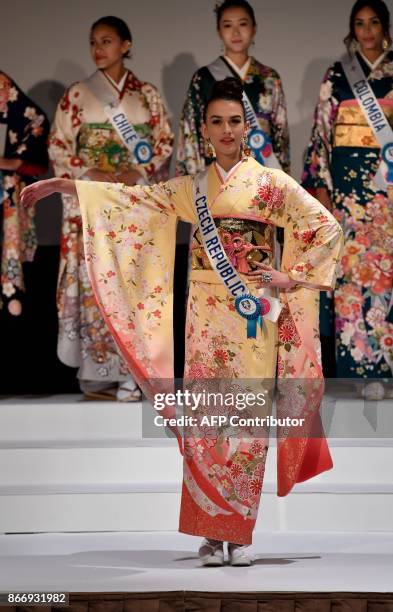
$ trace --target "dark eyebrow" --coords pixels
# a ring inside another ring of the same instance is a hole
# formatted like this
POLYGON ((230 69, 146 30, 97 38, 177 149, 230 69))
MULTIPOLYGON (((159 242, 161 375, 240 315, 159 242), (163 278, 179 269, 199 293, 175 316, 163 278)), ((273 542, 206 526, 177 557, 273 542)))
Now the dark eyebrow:
MULTIPOLYGON (((213 115, 212 114, 211 119, 215 118, 219 119, 223 119, 223 117, 218 115, 213 115)), ((236 115, 230 116, 230 119, 239 118, 241 118, 241 115, 240 114, 236 115)))
POLYGON ((232 23, 236 21, 243 22, 247 22, 250 20, 246 17, 241 17, 243 18, 235 19, 231 19, 233 20, 227 19, 223 19, 222 22, 223 24, 228 23, 232 23))

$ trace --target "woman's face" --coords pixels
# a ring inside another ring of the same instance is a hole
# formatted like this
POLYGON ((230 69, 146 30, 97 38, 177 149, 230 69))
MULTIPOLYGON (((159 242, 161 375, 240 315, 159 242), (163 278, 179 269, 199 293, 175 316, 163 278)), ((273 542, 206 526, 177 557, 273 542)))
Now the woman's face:
POLYGON ((223 42, 225 48, 225 52, 240 53, 247 52, 251 44, 257 28, 253 24, 251 18, 245 9, 238 7, 233 7, 225 10, 222 15, 219 25, 218 32, 219 36, 223 42))
POLYGON ((382 51, 383 45, 384 34, 381 22, 374 10, 369 7, 365 7, 356 14, 354 24, 354 29, 356 38, 360 45, 362 52, 367 51, 382 51))
POLYGON ((98 25, 92 30, 90 38, 90 47, 92 58, 96 65, 100 69, 105 70, 117 63, 123 61, 123 55, 131 48, 131 41, 123 41, 117 33, 115 29, 105 25, 98 25))
POLYGON ((216 100, 209 104, 207 111, 206 121, 202 126, 202 133, 205 139, 209 139, 215 150, 217 157, 224 156, 232 157, 240 154, 240 150, 242 142, 246 129, 242 105, 238 101, 216 100))

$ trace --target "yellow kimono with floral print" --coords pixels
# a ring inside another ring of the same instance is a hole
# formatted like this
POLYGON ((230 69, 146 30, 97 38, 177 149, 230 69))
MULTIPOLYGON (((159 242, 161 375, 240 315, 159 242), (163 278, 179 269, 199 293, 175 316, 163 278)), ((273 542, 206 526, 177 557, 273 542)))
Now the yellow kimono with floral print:
MULTIPOLYGON (((255 337, 248 339, 245 322, 234 309, 233 300, 211 269, 192 269, 190 276, 190 289, 187 308, 185 379, 273 379, 278 373, 281 389, 277 415, 295 414, 306 418, 304 427, 295 434, 286 428, 279 431, 278 473, 278 495, 286 495, 294 484, 333 467, 320 424, 318 410, 323 389, 318 326, 319 290, 332 288, 342 244, 342 232, 337 222, 318 202, 282 171, 264 168, 251 158, 244 158, 222 182, 213 164, 208 171, 208 202, 215 221, 232 219, 261 224, 262 228, 278 226, 286 230, 281 268, 300 284, 293 290, 279 293, 283 308, 278 323, 266 321, 255 337)), ((193 201, 193 177, 184 176, 156 185, 144 187, 77 181, 77 188, 82 214, 87 267, 94 291, 106 321, 132 372, 148 397, 161 390, 158 382, 173 380, 173 275, 177 218, 195 225, 196 217, 193 201)), ((179 443, 184 459, 184 472, 179 531, 191 534, 246 544, 251 541, 259 504, 267 447, 266 439, 216 438, 202 438, 179 443)), ((255 286, 247 280, 250 291, 255 291, 255 286)))

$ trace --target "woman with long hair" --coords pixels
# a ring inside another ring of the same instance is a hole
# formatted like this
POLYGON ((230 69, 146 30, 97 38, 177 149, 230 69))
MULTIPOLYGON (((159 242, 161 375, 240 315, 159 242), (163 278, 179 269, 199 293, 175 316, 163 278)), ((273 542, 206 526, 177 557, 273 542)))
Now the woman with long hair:
MULTIPOLYGON (((393 377, 393 325, 391 307, 393 268, 393 227, 392 192, 389 196, 393 155, 393 53, 390 49, 391 44, 389 11, 383 0, 358 0, 353 6, 350 17, 349 32, 345 40, 349 56, 344 61, 336 63, 328 69, 322 84, 302 181, 304 187, 314 189, 316 196, 335 216, 342 226, 345 238, 345 246, 341 262, 338 282, 334 295, 335 332, 337 347, 337 376, 367 382, 360 390, 367 399, 382 399, 388 392, 381 380, 393 377)), ((325 298, 321 317, 326 321, 330 304, 325 298)))
POLYGON ((257 28, 254 10, 247 0, 223 0, 215 8, 217 33, 223 44, 223 54, 211 64, 200 68, 192 77, 181 116, 176 171, 177 175, 194 174, 204 169, 215 157, 214 147, 203 137, 202 130, 204 110, 216 80, 232 76, 240 79, 244 89, 243 100, 245 104, 247 119, 251 126, 248 136, 248 144, 254 157, 265 166, 280 168, 289 173, 289 135, 285 99, 280 77, 274 69, 262 64, 249 54, 257 28))
POLYGON ((228 542, 229 562, 235 566, 252 564, 246 548, 251 542, 259 506, 267 449, 266 421, 254 420, 267 414, 269 383, 278 375, 282 393, 278 403, 279 431, 278 454, 278 495, 286 495, 298 483, 333 467, 320 424, 319 407, 323 385, 318 332, 318 291, 334 287, 336 264, 341 253, 342 233, 335 219, 323 206, 280 169, 268 169, 244 154, 244 140, 248 132, 239 79, 228 78, 216 83, 205 108, 202 131, 216 149, 217 161, 197 177, 185 176, 152 186, 129 186, 57 178, 43 181, 22 192, 26 207, 57 190, 80 201, 87 266, 92 285, 105 319, 138 384, 160 412, 159 422, 174 428, 183 456, 183 481, 179 531, 205 538, 198 552, 203 565, 223 565, 224 557, 223 543, 228 542), (185 388, 198 398, 198 410, 192 401, 184 441, 180 435, 173 390, 173 275, 176 225, 178 218, 194 225, 192 266, 187 306, 185 388), (275 267, 274 227, 286 229, 281 269, 275 267), (210 404, 206 391, 218 392, 219 404, 210 404), (239 422, 239 416, 247 417, 246 424, 239 422))
MULTIPOLYGON (((157 89, 149 83, 140 80, 124 65, 132 46, 132 36, 127 24, 117 17, 106 16, 93 23, 90 33, 90 46, 92 58, 97 68, 96 72, 84 81, 73 84, 65 93, 58 106, 50 138, 49 153, 57 176, 85 180, 123 182, 128 185, 141 184, 168 178, 168 170, 173 144, 173 138, 166 110, 157 89)), ((134 401, 140 399, 140 392, 118 352, 98 309, 87 274, 83 247, 81 218, 77 197, 63 196, 63 223, 61 245, 61 258, 58 288, 59 333, 58 352, 61 361, 67 365, 79 368, 78 373, 81 388, 88 398, 134 401)))

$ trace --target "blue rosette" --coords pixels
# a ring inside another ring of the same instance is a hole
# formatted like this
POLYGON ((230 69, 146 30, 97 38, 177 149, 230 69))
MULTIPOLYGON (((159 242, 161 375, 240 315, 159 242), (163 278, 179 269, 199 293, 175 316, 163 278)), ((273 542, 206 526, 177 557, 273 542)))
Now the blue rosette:
POLYGON ((148 163, 152 159, 153 155, 153 150, 149 142, 144 140, 142 140, 136 144, 134 151, 134 154, 139 164, 140 163, 148 163))
POLYGON ((247 320, 247 338, 256 338, 257 327, 258 323, 262 329, 263 324, 262 313, 262 307, 259 299, 250 294, 243 294, 245 295, 238 296, 235 301, 235 307, 238 314, 247 320))

